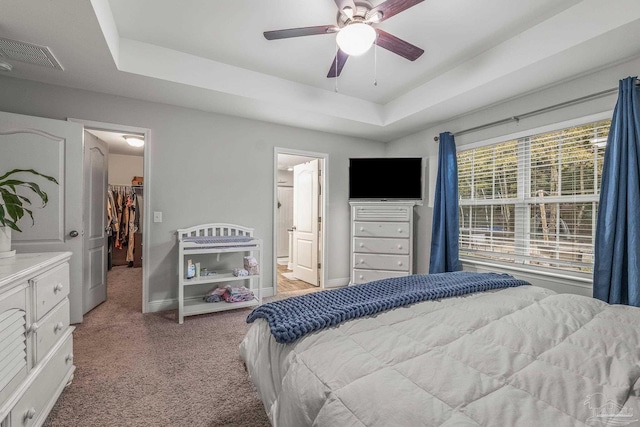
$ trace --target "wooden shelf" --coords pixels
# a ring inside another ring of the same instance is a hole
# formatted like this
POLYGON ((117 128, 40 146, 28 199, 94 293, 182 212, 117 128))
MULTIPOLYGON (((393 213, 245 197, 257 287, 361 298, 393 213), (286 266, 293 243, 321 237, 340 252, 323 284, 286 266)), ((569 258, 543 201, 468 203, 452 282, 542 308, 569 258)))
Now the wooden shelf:
POLYGON ((243 302, 229 303, 224 301, 211 303, 205 302, 201 297, 198 299, 185 299, 184 304, 184 315, 194 315, 225 311, 231 309, 255 307, 261 304, 256 297, 252 300, 243 302))
POLYGON ((222 271, 214 275, 199 277, 200 278, 185 279, 183 283, 185 287, 186 286, 197 285, 211 283, 216 283, 223 282, 256 279, 260 277, 258 275, 248 276, 242 276, 240 277, 234 276, 232 271, 222 271))

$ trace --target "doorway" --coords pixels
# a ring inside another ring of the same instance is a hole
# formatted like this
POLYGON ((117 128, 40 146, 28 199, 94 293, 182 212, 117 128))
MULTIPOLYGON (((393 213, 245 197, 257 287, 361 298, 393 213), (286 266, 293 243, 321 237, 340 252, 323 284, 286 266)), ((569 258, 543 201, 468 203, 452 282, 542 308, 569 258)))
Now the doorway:
POLYGON ((328 156, 326 154, 276 148, 275 156, 274 191, 274 294, 281 294, 310 292, 324 288, 326 275, 325 250, 326 209, 327 171, 328 156))
POLYGON ((147 251, 148 233, 145 233, 145 225, 149 223, 148 200, 145 194, 148 189, 148 160, 146 155, 149 141, 149 130, 105 123, 71 120, 84 124, 84 140, 85 200, 84 267, 84 291, 83 310, 86 313, 111 298, 132 300, 131 295, 136 295, 128 306, 135 307, 138 312, 147 312, 147 288, 145 255, 147 251), (102 167, 107 170, 103 177, 98 171, 102 167), (118 293, 127 293, 126 297, 118 293))

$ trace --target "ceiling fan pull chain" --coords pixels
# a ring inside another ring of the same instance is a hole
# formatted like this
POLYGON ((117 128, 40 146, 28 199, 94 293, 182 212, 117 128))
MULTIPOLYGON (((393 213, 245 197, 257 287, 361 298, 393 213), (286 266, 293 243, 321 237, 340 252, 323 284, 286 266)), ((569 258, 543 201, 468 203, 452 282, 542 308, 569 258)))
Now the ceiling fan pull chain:
POLYGON ((374 80, 373 85, 376 86, 377 86, 378 82, 377 81, 377 40, 377 33, 376 35, 376 39, 374 42, 374 80))
POLYGON ((336 41, 336 46, 335 65, 336 74, 335 77, 335 93, 338 93, 338 80, 339 76, 338 71, 338 57, 339 47, 336 41))

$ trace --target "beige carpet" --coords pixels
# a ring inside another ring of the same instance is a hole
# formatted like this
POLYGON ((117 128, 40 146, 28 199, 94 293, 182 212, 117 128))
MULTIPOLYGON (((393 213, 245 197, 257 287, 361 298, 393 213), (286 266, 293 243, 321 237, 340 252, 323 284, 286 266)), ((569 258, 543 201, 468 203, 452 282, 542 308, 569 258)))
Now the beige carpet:
POLYGON ((243 309, 187 318, 183 325, 176 324, 176 311, 141 315, 141 270, 116 267, 108 274, 108 300, 88 314, 74 333, 74 361, 77 367, 74 382, 63 392, 44 426, 269 426, 268 420, 261 402, 253 390, 238 354, 238 347, 249 326, 244 320, 251 310, 243 309))

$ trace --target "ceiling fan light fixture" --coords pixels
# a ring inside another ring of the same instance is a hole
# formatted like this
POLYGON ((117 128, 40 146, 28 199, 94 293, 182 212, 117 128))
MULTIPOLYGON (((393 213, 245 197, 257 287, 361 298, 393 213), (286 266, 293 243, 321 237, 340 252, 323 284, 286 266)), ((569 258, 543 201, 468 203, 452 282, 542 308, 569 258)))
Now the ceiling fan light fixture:
POLYGON ((127 135, 123 136, 124 139, 130 146, 135 147, 141 147, 144 145, 144 141, 143 137, 135 135, 127 135))
POLYGON ((342 51, 351 56, 356 56, 361 55, 368 51, 374 43, 376 36, 375 30, 369 25, 361 22, 357 22, 348 25, 344 27, 338 32, 336 40, 339 47, 342 51))

